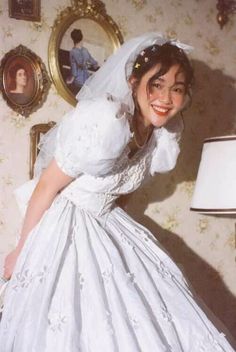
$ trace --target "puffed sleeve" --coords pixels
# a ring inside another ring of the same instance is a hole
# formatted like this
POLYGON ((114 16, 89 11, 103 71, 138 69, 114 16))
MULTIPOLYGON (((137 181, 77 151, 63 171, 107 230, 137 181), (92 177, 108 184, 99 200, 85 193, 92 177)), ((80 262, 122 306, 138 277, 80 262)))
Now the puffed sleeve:
POLYGON ((128 118, 124 107, 120 102, 104 97, 91 100, 81 101, 72 113, 66 116, 60 124, 57 131, 54 156, 57 163, 61 170, 66 174, 72 177, 77 177, 80 173, 85 173, 96 176, 101 176, 107 174, 112 168, 116 160, 121 154, 131 137, 128 118))
POLYGON ((157 129, 154 131, 155 135, 156 145, 152 155, 152 159, 150 169, 150 174, 153 175, 156 173, 164 173, 171 170, 175 167, 180 150, 179 143, 181 135, 183 129, 183 125, 182 120, 178 119, 179 118, 175 118, 165 127, 160 128, 162 129, 157 129))
POLYGON ((112 168, 116 160, 120 155, 129 141, 131 135, 128 118, 125 107, 117 101, 114 101, 106 97, 94 100, 84 101, 80 102, 77 107, 66 115, 63 119, 61 123, 53 128, 41 139, 40 146, 40 152, 35 163, 34 174, 34 179, 25 183, 14 191, 15 197, 22 214, 24 217, 29 200, 42 172, 54 157, 59 167, 66 174, 72 177, 76 177, 82 173, 86 173, 96 176, 101 176, 107 174, 112 168))

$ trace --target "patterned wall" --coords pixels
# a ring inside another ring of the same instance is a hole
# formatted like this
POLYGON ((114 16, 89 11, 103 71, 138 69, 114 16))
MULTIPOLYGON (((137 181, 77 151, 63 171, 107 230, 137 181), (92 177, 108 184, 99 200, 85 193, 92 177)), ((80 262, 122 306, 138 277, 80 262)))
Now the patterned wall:
MULTIPOLYGON (((190 212, 189 208, 200 157, 202 142, 206 137, 236 133, 236 70, 236 16, 232 16, 226 27, 221 31, 216 21, 216 0, 106 0, 106 10, 118 24, 125 39, 129 38, 144 31, 155 30, 161 31, 171 38, 178 38, 195 47, 192 57, 196 75, 193 101, 189 110, 184 114, 185 130, 182 142, 182 151, 177 168, 167 175, 158 175, 144 188, 131 197, 129 204, 129 213, 152 230, 162 244, 182 267, 197 293, 220 319, 236 338, 236 303, 235 258, 236 254, 234 229, 235 219, 200 215, 190 212)), ((60 119, 71 107, 57 93, 52 84, 46 103, 26 120, 10 109, 0 95, 0 254, 0 263, 2 263, 5 253, 13 247, 21 222, 20 216, 12 193, 14 189, 28 179, 29 149, 29 131, 31 126, 37 123, 60 119)), ((49 2, 42 0, 42 22, 38 23, 16 20, 8 18, 8 0, 3 0, 0 5, 0 59, 7 52, 21 43, 39 55, 48 67, 47 46, 54 20, 59 12, 70 4, 70 0, 53 0, 49 2)))

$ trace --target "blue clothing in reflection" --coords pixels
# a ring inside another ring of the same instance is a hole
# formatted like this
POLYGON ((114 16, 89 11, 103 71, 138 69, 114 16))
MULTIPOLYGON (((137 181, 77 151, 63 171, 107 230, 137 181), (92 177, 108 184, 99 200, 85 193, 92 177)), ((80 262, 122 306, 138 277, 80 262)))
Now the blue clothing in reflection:
POLYGON ((74 79, 73 83, 77 86, 82 86, 89 76, 90 75, 88 70, 89 66, 95 69, 99 66, 96 60, 94 60, 87 49, 83 47, 80 48, 72 48, 70 51, 70 56, 71 72, 74 79))

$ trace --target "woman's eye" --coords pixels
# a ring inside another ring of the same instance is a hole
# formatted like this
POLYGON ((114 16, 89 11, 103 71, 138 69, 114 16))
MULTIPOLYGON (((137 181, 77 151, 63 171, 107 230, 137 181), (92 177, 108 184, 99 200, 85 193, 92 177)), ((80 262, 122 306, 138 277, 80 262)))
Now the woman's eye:
POLYGON ((179 94, 185 94, 185 88, 181 87, 176 87, 172 90, 175 90, 173 91, 179 94))
POLYGON ((152 83, 152 86, 159 89, 161 88, 161 84, 157 82, 156 83, 152 83))

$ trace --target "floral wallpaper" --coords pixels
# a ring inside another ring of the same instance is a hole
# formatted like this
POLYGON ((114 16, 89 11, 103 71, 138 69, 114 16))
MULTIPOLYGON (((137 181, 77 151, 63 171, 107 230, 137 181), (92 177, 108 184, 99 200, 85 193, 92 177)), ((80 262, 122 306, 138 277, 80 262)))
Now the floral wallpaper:
MULTIPOLYGON (((228 24, 221 30, 216 21, 216 0, 210 0, 105 0, 107 13, 116 21, 125 39, 146 31, 159 31, 171 38, 177 38, 195 48, 191 55, 195 71, 195 81, 194 94, 191 106, 184 114, 185 129, 181 145, 182 152, 175 170, 165 175, 157 175, 143 188, 130 197, 128 204, 128 211, 132 216, 150 229, 182 269, 199 297, 222 322, 236 339, 236 283, 235 276, 236 260, 235 237, 235 218, 209 216, 193 213, 189 210, 201 153, 202 143, 206 137, 236 133, 236 16, 231 16, 228 24)), ((29 132, 32 125, 52 120, 57 121, 72 107, 59 96, 52 83, 47 99, 40 109, 26 119, 12 111, 0 94, 0 270, 2 266, 4 256, 14 245, 22 221, 12 191, 29 178, 29 132)), ((39 55, 48 68, 47 46, 54 20, 59 12, 70 5, 70 0, 41 1, 42 11, 42 19, 40 23, 16 20, 8 17, 8 0, 3 0, 0 5, 0 59, 10 50, 21 44, 26 46, 39 55)))

